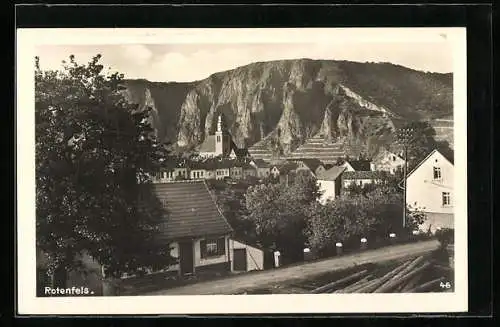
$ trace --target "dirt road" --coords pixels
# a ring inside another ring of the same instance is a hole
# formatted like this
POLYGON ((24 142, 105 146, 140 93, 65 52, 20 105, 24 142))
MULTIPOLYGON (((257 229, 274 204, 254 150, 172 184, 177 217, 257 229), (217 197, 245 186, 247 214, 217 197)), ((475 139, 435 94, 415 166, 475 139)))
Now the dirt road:
POLYGON ((423 254, 436 249, 439 245, 438 241, 432 240, 428 241, 387 247, 325 260, 277 269, 255 272, 233 276, 219 280, 205 282, 169 289, 143 294, 140 295, 193 295, 234 294, 243 290, 258 287, 263 287, 267 285, 309 276, 313 276, 362 264, 374 263, 391 260, 401 259, 408 256, 413 256, 423 254))

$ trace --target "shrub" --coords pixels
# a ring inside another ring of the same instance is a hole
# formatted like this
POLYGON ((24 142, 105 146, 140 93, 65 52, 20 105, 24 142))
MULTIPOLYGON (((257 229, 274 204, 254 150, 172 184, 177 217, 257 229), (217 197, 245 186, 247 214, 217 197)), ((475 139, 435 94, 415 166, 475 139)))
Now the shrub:
POLYGON ((443 228, 436 231, 435 236, 438 240, 440 243, 442 247, 446 247, 449 244, 453 244, 454 242, 454 229, 450 228, 443 228))

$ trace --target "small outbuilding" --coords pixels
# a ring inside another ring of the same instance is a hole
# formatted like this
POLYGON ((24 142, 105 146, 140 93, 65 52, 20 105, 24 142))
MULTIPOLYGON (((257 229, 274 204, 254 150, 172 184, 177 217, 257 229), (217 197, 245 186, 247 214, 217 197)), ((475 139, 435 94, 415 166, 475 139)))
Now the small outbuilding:
POLYGON ((264 270, 264 250, 258 246, 254 245, 250 245, 242 240, 238 240, 233 238, 230 241, 230 247, 232 255, 232 271, 239 272, 245 271, 264 270))

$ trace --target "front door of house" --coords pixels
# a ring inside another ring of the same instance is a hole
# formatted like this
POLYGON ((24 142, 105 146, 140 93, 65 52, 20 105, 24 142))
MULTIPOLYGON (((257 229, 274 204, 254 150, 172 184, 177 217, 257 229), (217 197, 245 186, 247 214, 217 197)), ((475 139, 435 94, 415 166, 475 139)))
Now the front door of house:
POLYGON ((194 254, 193 252, 194 250, 192 241, 187 241, 183 242, 179 242, 179 257, 180 271, 181 275, 193 273, 194 271, 194 254))
POLYGON ((246 253, 246 249, 234 249, 234 259, 233 257, 234 263, 234 270, 237 271, 246 271, 247 269, 246 253))

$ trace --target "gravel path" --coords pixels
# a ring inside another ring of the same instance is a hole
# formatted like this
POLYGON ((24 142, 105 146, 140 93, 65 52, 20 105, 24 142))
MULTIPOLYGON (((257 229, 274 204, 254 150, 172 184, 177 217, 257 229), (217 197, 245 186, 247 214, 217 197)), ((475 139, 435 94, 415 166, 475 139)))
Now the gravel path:
POLYGON ((299 265, 295 266, 256 272, 247 273, 209 282, 205 282, 174 288, 142 294, 140 295, 193 295, 234 294, 247 289, 262 287, 267 285, 309 276, 313 276, 362 264, 373 263, 399 259, 409 256, 415 256, 427 253, 437 248, 439 245, 438 241, 433 240, 401 245, 396 245, 354 254, 299 265))

